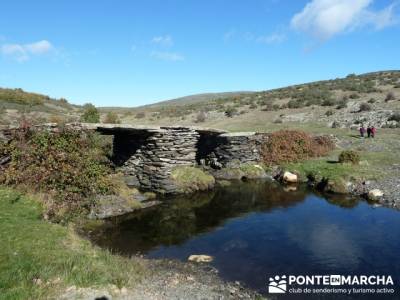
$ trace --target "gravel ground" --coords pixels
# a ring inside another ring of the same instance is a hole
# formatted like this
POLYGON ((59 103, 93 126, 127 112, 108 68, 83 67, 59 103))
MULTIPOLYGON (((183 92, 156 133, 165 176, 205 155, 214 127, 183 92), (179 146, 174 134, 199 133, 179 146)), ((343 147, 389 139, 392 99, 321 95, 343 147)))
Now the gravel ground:
POLYGON ((101 300, 112 299, 126 300, 130 299, 141 300, 176 300, 180 299, 185 300, 189 299, 193 300, 208 299, 265 299, 255 292, 245 288, 238 282, 233 283, 225 282, 218 277, 218 271, 214 268, 206 264, 183 263, 178 261, 170 260, 144 260, 148 268, 148 273, 138 285, 133 288, 127 288, 123 287, 120 289, 115 286, 111 286, 99 289, 93 288, 76 288, 74 285, 66 289, 59 298, 64 300, 77 299, 90 300, 97 299, 101 300))

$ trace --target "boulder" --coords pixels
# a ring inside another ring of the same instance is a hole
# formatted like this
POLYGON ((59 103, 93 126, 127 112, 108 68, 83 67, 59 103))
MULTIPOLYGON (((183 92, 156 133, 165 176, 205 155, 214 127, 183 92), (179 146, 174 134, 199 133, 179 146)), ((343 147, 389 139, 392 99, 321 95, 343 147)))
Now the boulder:
POLYGON ((208 263, 213 261, 213 257, 208 255, 190 255, 188 259, 188 261, 200 263, 208 263))
POLYGON ((282 181, 286 183, 297 183, 298 181, 298 177, 297 175, 287 171, 285 171, 282 176, 282 181))
POLYGON ((375 201, 379 200, 383 197, 384 193, 381 190, 377 189, 373 189, 368 192, 368 196, 367 194, 369 200, 371 200, 375 201))

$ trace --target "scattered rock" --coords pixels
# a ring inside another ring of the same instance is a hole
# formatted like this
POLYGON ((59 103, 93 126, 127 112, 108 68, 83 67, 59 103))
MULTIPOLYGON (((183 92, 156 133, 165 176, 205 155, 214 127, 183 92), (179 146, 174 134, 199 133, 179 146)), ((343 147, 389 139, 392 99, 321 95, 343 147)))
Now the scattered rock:
POLYGON ((381 190, 377 189, 374 189, 369 191, 367 196, 369 200, 376 201, 380 200, 383 196, 384 194, 381 190))
POLYGON ((351 184, 340 178, 336 178, 338 179, 328 179, 328 180, 324 182, 324 186, 323 191, 326 192, 334 194, 348 194, 349 192, 349 187, 351 184))
POLYGON ((287 171, 286 170, 283 174, 282 178, 283 182, 288 183, 297 183, 298 181, 298 177, 297 175, 287 171))
POLYGON ((213 261, 213 257, 208 255, 190 255, 188 259, 188 261, 200 263, 208 263, 213 261))

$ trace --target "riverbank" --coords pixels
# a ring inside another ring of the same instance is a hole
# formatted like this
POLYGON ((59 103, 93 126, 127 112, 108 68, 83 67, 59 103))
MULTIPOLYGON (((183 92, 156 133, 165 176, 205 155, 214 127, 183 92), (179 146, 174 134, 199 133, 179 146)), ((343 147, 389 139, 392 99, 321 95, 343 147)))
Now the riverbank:
POLYGON ((400 162, 398 155, 400 148, 400 142, 398 138, 399 129, 382 129, 377 137, 373 138, 360 138, 355 131, 347 130, 338 130, 335 135, 337 148, 325 157, 303 161, 298 163, 283 164, 281 168, 298 174, 301 181, 317 184, 320 179, 324 178, 332 181, 335 190, 329 192, 346 193, 366 198, 369 191, 377 189, 383 192, 383 196, 375 200, 381 205, 392 208, 400 209, 400 179, 399 175, 400 167, 400 162), (338 156, 342 150, 355 150, 360 156, 360 164, 338 163, 338 156), (313 180, 309 181, 310 176, 313 180))
POLYGON ((258 298, 257 294, 243 288, 237 284, 227 283, 218 278, 216 271, 212 268, 190 264, 184 264, 173 261, 148 260, 135 256, 130 258, 118 256, 94 246, 77 235, 72 224, 67 227, 45 221, 42 217, 42 211, 38 202, 11 189, 0 188, 0 234, 2 238, 3 245, 0 249, 0 299, 90 299, 106 296, 116 299, 157 299, 161 298, 184 299, 188 296, 192 299, 235 299, 239 298, 248 299, 258 298))

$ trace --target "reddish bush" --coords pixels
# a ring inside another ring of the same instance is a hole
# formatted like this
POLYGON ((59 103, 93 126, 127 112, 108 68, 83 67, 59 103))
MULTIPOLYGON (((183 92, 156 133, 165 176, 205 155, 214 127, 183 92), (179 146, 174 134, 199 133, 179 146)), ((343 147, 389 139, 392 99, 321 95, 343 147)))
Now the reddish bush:
POLYGON ((281 130, 271 134, 262 146, 262 154, 264 162, 269 165, 278 164, 284 162, 293 162, 298 161, 312 157, 316 157, 326 155, 330 150, 334 149, 334 143, 329 137, 323 136, 313 137, 303 131, 293 130, 281 130))

